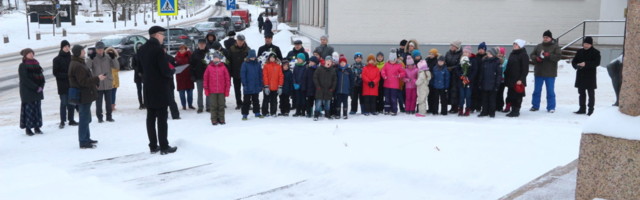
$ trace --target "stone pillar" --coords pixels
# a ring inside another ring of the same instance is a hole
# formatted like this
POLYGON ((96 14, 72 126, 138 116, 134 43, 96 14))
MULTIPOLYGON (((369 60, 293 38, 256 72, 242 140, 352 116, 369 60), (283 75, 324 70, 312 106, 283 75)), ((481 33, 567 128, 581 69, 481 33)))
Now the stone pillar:
MULTIPOLYGON (((595 198, 613 199, 640 199, 640 140, 625 139, 609 136, 615 133, 583 133, 581 140, 575 200, 591 200, 595 198)), ((640 78, 640 54, 640 10, 640 0, 628 0, 628 9, 625 35, 623 81, 620 96, 620 113, 636 117, 640 115, 640 78)), ((638 124, 635 120, 632 124, 611 124, 610 126, 632 127, 638 124)), ((587 123, 599 123, 596 119, 587 123)))
POLYGON ((635 116, 640 116, 640 79, 636 78, 640 75, 640 0, 629 0, 628 3, 627 19, 626 26, 625 39, 623 69, 623 81, 620 93, 620 111, 628 115, 635 116))

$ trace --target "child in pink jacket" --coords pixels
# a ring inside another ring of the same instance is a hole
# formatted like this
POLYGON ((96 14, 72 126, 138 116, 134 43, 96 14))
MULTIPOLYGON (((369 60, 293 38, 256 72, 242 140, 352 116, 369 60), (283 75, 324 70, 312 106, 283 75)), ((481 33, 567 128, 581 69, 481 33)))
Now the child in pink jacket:
POLYGON ((402 63, 397 61, 397 56, 396 49, 391 49, 391 53, 389 55, 389 60, 384 66, 381 71, 381 76, 384 80, 385 109, 385 116, 390 114, 393 116, 397 115, 398 107, 397 106, 398 100, 400 96, 400 80, 403 80, 405 77, 405 71, 402 66, 402 63))
POLYGON ((216 51, 213 55, 213 60, 209 64, 204 74, 203 86, 205 94, 210 102, 210 107, 211 121, 214 126, 219 124, 224 125, 225 123, 225 116, 224 118, 225 110, 224 111, 225 103, 225 97, 229 97, 230 83, 230 76, 225 65, 221 61, 222 55, 216 51))
MULTIPOLYGON (((406 67, 405 71, 406 75, 406 78, 404 78, 405 86, 405 106, 406 114, 415 114, 416 112, 417 90, 416 81, 418 77, 418 69, 415 64, 414 60, 411 56, 407 56, 406 61, 406 67)), ((425 62, 423 59, 419 62, 425 62)))

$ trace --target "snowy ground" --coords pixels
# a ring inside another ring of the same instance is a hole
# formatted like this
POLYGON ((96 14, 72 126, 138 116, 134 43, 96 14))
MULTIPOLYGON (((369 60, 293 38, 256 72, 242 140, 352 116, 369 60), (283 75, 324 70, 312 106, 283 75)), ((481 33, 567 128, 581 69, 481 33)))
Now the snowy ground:
MULTIPOLYGON (((566 164, 577 158, 582 127, 588 117, 572 114, 577 108, 577 92, 573 87, 575 71, 568 65, 561 68, 556 84, 558 105, 556 114, 525 111, 530 107, 533 77, 530 73, 521 118, 512 119, 500 114, 494 119, 473 117, 461 118, 453 115, 418 118, 406 115, 366 117, 358 114, 347 120, 322 120, 316 123, 310 119, 287 117, 241 120, 240 112, 232 109, 236 106, 232 94, 227 98, 226 125, 211 127, 208 114, 196 114, 194 110, 181 111, 182 120, 169 120, 169 143, 179 147, 177 153, 164 156, 148 154, 144 111, 139 111, 131 71, 120 73, 121 86, 118 91, 117 109, 114 113, 115 123, 96 123, 96 118, 91 125, 92 138, 100 141, 96 150, 78 150, 77 127, 57 128, 59 103, 54 80, 47 80, 43 105, 44 135, 28 137, 18 128, 20 101, 17 89, 5 92, 0 99, 0 156, 2 160, 0 164, 0 199, 82 199, 88 196, 100 199, 407 199, 497 199, 555 167, 566 164)), ((615 98, 605 68, 599 68, 596 112, 611 105, 615 98)), ((257 49, 264 42, 255 25, 243 32, 251 48, 257 49)), ((290 33, 284 31, 273 37, 285 55, 291 48, 290 33)))

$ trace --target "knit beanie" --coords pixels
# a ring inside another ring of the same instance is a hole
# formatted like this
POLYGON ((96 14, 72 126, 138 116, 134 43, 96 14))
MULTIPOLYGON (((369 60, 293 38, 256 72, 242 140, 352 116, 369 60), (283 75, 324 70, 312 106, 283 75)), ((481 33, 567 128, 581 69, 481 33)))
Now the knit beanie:
POLYGON ((434 55, 437 56, 438 56, 438 52, 439 53, 437 49, 435 48, 431 48, 433 49, 429 50, 429 53, 434 55))
POLYGON ((65 47, 66 46, 70 46, 70 43, 66 40, 62 40, 61 43, 60 47, 61 49, 65 47))
POLYGON ((472 49, 471 46, 465 46, 463 49, 463 53, 472 53, 472 49))
POLYGON ((478 50, 482 49, 487 50, 487 46, 485 42, 481 42, 478 46, 478 50))
POLYGON ((407 56, 405 63, 406 61, 406 65, 414 65, 415 63, 413 59, 413 58, 410 57, 412 56, 407 56))
POLYGON ((73 56, 78 57, 80 57, 80 55, 82 51, 84 48, 83 46, 79 45, 74 45, 71 50, 71 51, 73 55, 73 56))
POLYGON ((551 31, 550 30, 546 30, 543 34, 543 38, 545 36, 552 38, 553 38, 552 35, 551 31))
POLYGON ((375 56, 373 54, 369 54, 367 58, 367 62, 370 62, 368 61, 373 60, 375 63, 376 59, 375 61, 375 56))
POLYGON ((395 47, 394 49, 393 47, 390 51, 388 60, 390 61, 395 60, 397 59, 397 55, 395 47))
POLYGON ((451 42, 451 46, 455 46, 456 48, 460 49, 461 45, 462 42, 458 40, 451 42))
POLYGON ((298 53, 296 57, 297 58, 304 60, 306 60, 306 55, 305 57, 304 53, 298 53))
POLYGON ((420 56, 421 58, 422 55, 420 50, 416 49, 415 50, 414 49, 412 53, 412 57, 415 57, 413 58, 420 56))

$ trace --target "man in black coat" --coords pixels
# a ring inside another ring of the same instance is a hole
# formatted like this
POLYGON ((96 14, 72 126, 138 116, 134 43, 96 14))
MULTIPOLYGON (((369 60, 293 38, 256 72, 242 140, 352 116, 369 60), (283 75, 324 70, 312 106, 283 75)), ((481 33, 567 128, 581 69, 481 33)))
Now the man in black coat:
POLYGON ((169 62, 166 58, 163 50, 162 43, 165 37, 165 33, 166 29, 158 26, 154 26, 149 29, 150 38, 145 44, 140 47, 137 56, 143 71, 144 100, 147 108, 147 118, 146 122, 149 141, 149 146, 151 153, 161 152, 163 154, 174 153, 178 147, 171 147, 168 142, 167 135, 167 122, 168 114, 167 109, 172 100, 170 95, 171 89, 171 79, 173 75, 172 71, 169 66, 169 62), (156 134, 156 119, 158 129, 156 134))
POLYGON ((53 60, 53 74, 56 78, 58 93, 61 101, 60 106, 60 122, 59 127, 60 129, 64 128, 67 118, 70 126, 75 126, 79 124, 74 120, 74 112, 75 106, 70 105, 68 102, 68 90, 69 88, 68 71, 71 60, 70 43, 64 39, 61 43, 61 49, 58 55, 53 60))
POLYGON ((586 37, 583 42, 583 49, 578 50, 575 57, 573 58, 572 63, 573 68, 577 70, 576 74, 575 87, 578 88, 579 96, 579 110, 574 113, 578 114, 586 114, 590 116, 594 112, 595 96, 595 90, 597 87, 596 76, 597 68, 600 64, 601 58, 599 50, 595 49, 593 46, 593 41, 592 37, 586 37), (586 109, 586 93, 588 93, 589 100, 588 105, 588 112, 586 109))
POLYGON ((207 65, 204 60, 205 57, 209 51, 206 47, 206 42, 203 38, 198 41, 198 49, 195 50, 191 57, 189 62, 191 69, 191 80, 196 83, 197 91, 197 100, 198 108, 197 113, 202 113, 206 104, 206 108, 209 109, 209 103, 208 98, 204 97, 203 82, 203 76, 206 69, 207 65))
POLYGON ((296 60, 299 53, 303 53, 305 56, 304 62, 308 62, 309 57, 310 58, 308 53, 305 50, 302 45, 303 44, 301 40, 297 40, 295 41, 294 42, 294 48, 290 51, 288 52, 287 57, 288 60, 296 60))
POLYGON ((265 33, 264 37, 265 39, 265 43, 263 46, 259 47, 257 56, 263 56, 262 53, 270 51, 276 54, 278 60, 282 60, 282 54, 280 48, 272 43, 273 39, 273 35, 271 34, 265 33))
POLYGON ((263 15, 265 14, 260 14, 258 18, 258 21, 259 33, 262 33, 263 28, 264 24, 264 19, 263 15))
POLYGON ((227 39, 224 41, 224 45, 225 49, 229 49, 230 47, 236 43, 235 36, 236 36, 236 32, 234 31, 229 31, 227 35, 227 39))
POLYGON ((269 34, 273 35, 272 28, 273 30, 273 25, 270 19, 268 18, 270 17, 266 17, 263 27, 264 29, 264 33, 265 35, 269 34))
POLYGON ((233 83, 236 102, 236 110, 240 109, 242 104, 241 93, 241 81, 240 74, 241 66, 248 54, 249 48, 245 41, 245 36, 241 34, 237 35, 236 42, 237 43, 228 49, 229 57, 228 61, 229 63, 230 74, 233 79, 233 83))

